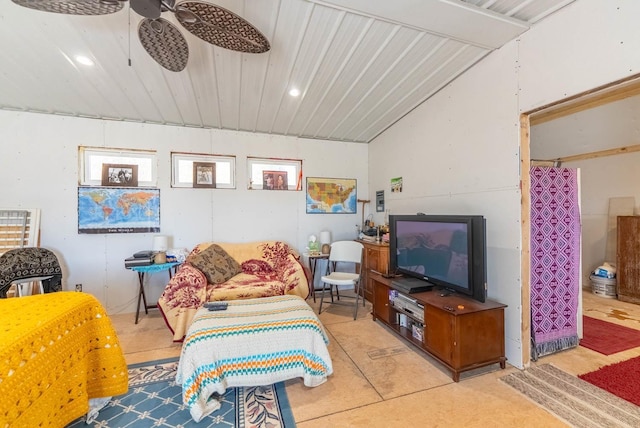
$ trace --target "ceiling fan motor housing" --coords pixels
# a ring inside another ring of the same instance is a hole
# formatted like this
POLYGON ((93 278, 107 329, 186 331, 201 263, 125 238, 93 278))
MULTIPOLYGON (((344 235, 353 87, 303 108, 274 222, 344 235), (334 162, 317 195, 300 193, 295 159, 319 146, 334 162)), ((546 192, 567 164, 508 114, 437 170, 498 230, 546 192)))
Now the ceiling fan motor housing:
POLYGON ((130 0, 131 8, 138 14, 146 18, 154 19, 159 18, 162 12, 174 10, 175 0, 130 0))

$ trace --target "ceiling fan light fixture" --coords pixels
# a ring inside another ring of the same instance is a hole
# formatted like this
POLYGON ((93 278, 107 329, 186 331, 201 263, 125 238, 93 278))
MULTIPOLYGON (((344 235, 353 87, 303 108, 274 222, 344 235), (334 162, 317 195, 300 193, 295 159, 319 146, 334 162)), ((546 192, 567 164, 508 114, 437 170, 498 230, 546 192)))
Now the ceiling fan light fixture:
POLYGON ((163 21, 157 20, 159 19, 149 20, 149 25, 153 31, 154 31, 160 34, 164 31, 164 26, 162 22, 163 21))
POLYGON ((189 9, 179 6, 176 8, 175 15, 179 22, 184 25, 187 24, 196 24, 199 20, 198 16, 189 10, 189 9))

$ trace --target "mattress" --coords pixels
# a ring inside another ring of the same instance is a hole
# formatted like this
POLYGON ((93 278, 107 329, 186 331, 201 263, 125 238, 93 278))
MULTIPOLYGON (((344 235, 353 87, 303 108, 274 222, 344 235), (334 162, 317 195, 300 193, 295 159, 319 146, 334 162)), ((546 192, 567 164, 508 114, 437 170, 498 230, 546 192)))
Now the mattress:
POLYGON ((230 387, 256 386, 267 385, 295 378, 302 378, 305 386, 314 387, 322 384, 333 371, 331 358, 327 347, 329 339, 321 323, 309 305, 301 297, 285 295, 270 297, 229 301, 225 311, 213 311, 203 308, 198 311, 184 341, 176 376, 176 383, 182 386, 183 403, 190 408, 192 418, 197 422, 221 407, 217 397, 222 395, 230 387))

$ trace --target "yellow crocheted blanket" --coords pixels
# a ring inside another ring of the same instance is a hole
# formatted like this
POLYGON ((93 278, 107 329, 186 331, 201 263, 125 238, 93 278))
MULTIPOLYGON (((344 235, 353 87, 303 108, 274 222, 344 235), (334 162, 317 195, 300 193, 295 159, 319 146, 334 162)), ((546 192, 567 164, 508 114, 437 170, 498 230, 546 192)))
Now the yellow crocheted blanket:
POLYGON ((128 388, 128 374, 125 359, 114 329, 108 316, 98 300, 90 294, 74 292, 57 292, 18 298, 0 299, 0 395, 2 403, 0 410, 0 427, 61 427, 86 413, 89 409, 88 398, 106 397, 125 393, 128 388))

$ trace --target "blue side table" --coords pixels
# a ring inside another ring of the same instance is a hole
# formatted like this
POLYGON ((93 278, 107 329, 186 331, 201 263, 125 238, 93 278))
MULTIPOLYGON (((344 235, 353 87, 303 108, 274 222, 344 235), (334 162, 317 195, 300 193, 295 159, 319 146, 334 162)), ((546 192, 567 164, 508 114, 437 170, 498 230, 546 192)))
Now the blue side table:
MULTIPOLYGON (((317 291, 315 287, 315 275, 317 263, 318 259, 329 259, 329 254, 319 253, 304 253, 303 256, 307 258, 311 276, 311 280, 310 293, 312 296, 315 303, 316 299, 315 291, 317 291)), ((331 296, 333 303, 333 293, 331 296)))
POLYGON ((136 311, 135 324, 138 323, 141 299, 144 304, 145 314, 148 314, 148 309, 152 309, 157 308, 157 304, 149 305, 148 306, 144 289, 144 279, 146 274, 151 274, 159 272, 168 271, 170 280, 172 277, 172 269, 174 273, 181 263, 177 262, 170 262, 172 263, 155 264, 144 266, 135 266, 128 268, 138 273, 139 285, 138 301, 136 311))

